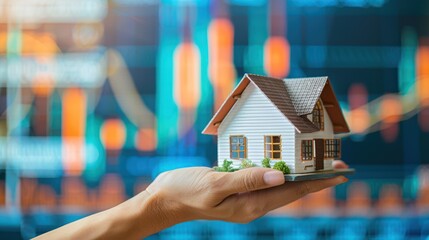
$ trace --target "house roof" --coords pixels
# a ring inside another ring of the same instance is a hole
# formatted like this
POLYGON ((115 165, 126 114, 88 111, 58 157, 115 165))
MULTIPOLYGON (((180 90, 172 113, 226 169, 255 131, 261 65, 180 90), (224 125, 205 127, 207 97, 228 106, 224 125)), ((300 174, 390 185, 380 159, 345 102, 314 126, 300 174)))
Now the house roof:
POLYGON ((288 90, 288 94, 292 100, 294 106, 296 111, 296 114, 300 116, 310 114, 313 110, 316 103, 321 94, 328 79, 328 77, 316 77, 312 78, 287 79, 283 80, 288 90))
POLYGON ((237 100, 240 95, 251 82, 263 92, 268 98, 279 110, 295 127, 298 132, 305 133, 309 133, 321 130, 309 120, 306 116, 312 112, 318 99, 321 98, 327 112, 334 126, 334 133, 341 133, 350 132, 330 83, 328 77, 303 78, 289 79, 280 79, 251 74, 245 74, 241 81, 228 97, 203 131, 204 134, 216 135, 218 126, 226 116, 237 100))

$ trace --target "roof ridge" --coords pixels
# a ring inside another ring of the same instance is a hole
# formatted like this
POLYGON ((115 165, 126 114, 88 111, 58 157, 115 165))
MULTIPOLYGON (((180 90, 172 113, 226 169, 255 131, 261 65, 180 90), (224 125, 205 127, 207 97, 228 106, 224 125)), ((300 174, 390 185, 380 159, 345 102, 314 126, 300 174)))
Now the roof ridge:
POLYGON ((288 78, 284 78, 284 80, 292 80, 307 79, 322 78, 329 78, 329 76, 315 76, 311 77, 304 77, 288 78))
POLYGON ((285 80, 282 78, 278 78, 267 76, 261 75, 259 74, 248 73, 244 74, 247 75, 249 77, 253 76, 265 78, 276 80, 285 80))

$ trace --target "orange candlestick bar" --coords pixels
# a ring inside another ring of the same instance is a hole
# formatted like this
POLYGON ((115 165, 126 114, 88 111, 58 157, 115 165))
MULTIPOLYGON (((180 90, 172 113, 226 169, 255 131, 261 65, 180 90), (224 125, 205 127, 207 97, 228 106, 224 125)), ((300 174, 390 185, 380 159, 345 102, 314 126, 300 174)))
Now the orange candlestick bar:
POLYGON ((63 165, 66 173, 74 175, 82 172, 84 165, 84 139, 86 124, 86 119, 87 99, 83 90, 76 88, 64 90, 62 98, 62 129, 63 147, 62 151, 63 157, 63 165))
POLYGON ((135 144, 137 149, 141 151, 154 151, 156 148, 157 144, 157 140, 156 133, 154 128, 142 128, 136 133, 135 140, 135 144))
POLYGON ((348 96, 349 104, 351 110, 347 116, 347 118, 351 131, 355 133, 361 134, 365 132, 369 126, 370 122, 370 115, 368 109, 366 105, 368 102, 368 94, 366 89, 364 85, 360 84, 355 84, 350 87, 348 96))
POLYGON ((208 30, 209 52, 209 77, 214 89, 215 111, 220 107, 224 100, 233 89, 236 76, 235 68, 233 62, 233 49, 234 29, 232 24, 228 18, 220 18, 212 21, 209 26, 208 30))
POLYGON ((200 76, 200 53, 198 48, 195 44, 191 42, 185 41, 178 46, 175 51, 174 56, 174 99, 177 105, 182 109, 195 109, 198 105, 201 97, 200 76))
POLYGON ((289 73, 290 67, 290 45, 284 37, 277 36, 273 36, 268 39, 265 43, 264 50, 264 67, 267 75, 280 78, 286 77, 289 73))
POLYGON ((417 86, 417 92, 419 97, 420 103, 423 107, 429 106, 429 46, 420 46, 417 51, 417 82, 416 80, 417 86))

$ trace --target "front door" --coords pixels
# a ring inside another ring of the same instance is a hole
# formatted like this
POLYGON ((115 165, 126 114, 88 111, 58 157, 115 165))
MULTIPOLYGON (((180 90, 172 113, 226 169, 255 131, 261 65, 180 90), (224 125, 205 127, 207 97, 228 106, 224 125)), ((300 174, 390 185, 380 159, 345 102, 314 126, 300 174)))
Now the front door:
POLYGON ((324 139, 314 139, 315 143, 315 162, 316 170, 323 170, 324 168, 324 148, 325 150, 324 143, 324 139))

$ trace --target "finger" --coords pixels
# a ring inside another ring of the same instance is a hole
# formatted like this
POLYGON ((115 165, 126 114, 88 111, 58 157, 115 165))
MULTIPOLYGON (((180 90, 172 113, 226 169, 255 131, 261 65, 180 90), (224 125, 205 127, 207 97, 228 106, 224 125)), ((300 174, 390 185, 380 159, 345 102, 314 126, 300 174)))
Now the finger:
POLYGON ((246 216, 250 217, 252 220, 263 215, 272 210, 290 203, 308 194, 346 182, 347 178, 340 176, 334 178, 328 179, 308 181, 298 182, 287 182, 286 184, 272 188, 257 191, 234 195, 228 198, 217 207, 222 208, 235 208, 235 220, 240 221, 240 217, 244 218, 244 223, 248 220, 246 216))
POLYGON ((340 160, 334 160, 333 163, 333 168, 336 169, 347 169, 349 166, 344 162, 340 160))
POLYGON ((338 176, 338 177, 327 179, 309 181, 297 182, 292 183, 288 186, 282 186, 277 189, 273 189, 272 191, 260 192, 255 192, 254 202, 262 202, 264 195, 268 196, 268 211, 278 208, 296 200, 305 196, 308 194, 312 193, 341 184, 348 181, 347 177, 342 176, 338 176), (286 194, 289 197, 285 197, 286 194))
POLYGON ((276 186, 283 184, 285 182, 284 175, 281 171, 257 167, 245 169, 231 173, 217 173, 222 174, 219 179, 221 183, 219 191, 224 194, 229 195, 236 193, 246 192, 258 190, 276 186))

